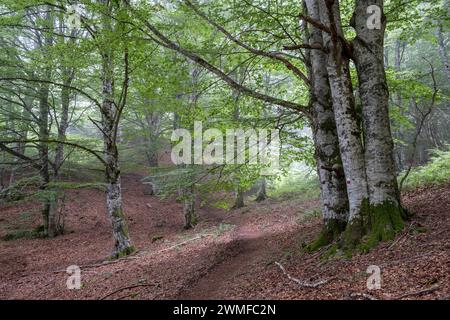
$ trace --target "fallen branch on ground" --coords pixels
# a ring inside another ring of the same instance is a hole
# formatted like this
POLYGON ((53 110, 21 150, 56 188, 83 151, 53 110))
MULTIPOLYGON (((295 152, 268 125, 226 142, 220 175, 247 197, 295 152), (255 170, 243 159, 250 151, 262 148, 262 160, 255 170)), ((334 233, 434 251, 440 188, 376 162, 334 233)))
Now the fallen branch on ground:
POLYGON ((212 236, 213 234, 202 234, 195 237, 182 242, 174 245, 165 249, 161 250, 155 253, 161 253, 167 251, 168 251, 175 248, 179 246, 181 246, 189 242, 203 238, 208 236, 212 236))
POLYGON ((130 286, 120 288, 106 295, 99 299, 99 300, 103 300, 115 294, 124 290, 131 289, 139 287, 146 287, 153 286, 157 287, 160 285, 158 284, 138 284, 130 286))
POLYGON ((437 290, 440 287, 438 286, 434 286, 426 289, 424 289, 417 291, 408 293, 398 296, 392 299, 399 300, 408 297, 413 296, 420 295, 433 292, 437 290))
MULTIPOLYGON (((80 269, 84 269, 100 267, 124 261, 129 261, 134 259, 138 259, 140 256, 137 255, 137 253, 144 253, 148 251, 148 249, 143 249, 145 250, 139 250, 133 253, 133 255, 110 261, 104 261, 100 263, 94 264, 84 265, 80 266, 80 269)), ((185 244, 205 237, 212 236, 215 234, 202 234, 192 238, 169 247, 156 252, 151 253, 150 255, 155 255, 168 251, 185 244)), ((53 271, 53 273, 64 273, 67 271, 65 270, 55 270, 57 271, 53 271)))
POLYGON ((396 240, 386 249, 390 250, 391 249, 397 244, 404 238, 407 236, 412 229, 415 224, 418 224, 414 221, 413 221, 404 233, 396 240))
POLYGON ((354 293, 350 293, 350 297, 352 298, 361 297, 367 300, 377 300, 379 299, 369 294, 365 293, 352 292, 354 293))
POLYGON ((335 279, 337 277, 333 277, 329 279, 319 281, 312 283, 313 282, 303 281, 301 280, 291 276, 279 262, 275 262, 275 263, 288 278, 289 279, 295 282, 301 286, 303 287, 316 288, 321 285, 323 285, 335 279))

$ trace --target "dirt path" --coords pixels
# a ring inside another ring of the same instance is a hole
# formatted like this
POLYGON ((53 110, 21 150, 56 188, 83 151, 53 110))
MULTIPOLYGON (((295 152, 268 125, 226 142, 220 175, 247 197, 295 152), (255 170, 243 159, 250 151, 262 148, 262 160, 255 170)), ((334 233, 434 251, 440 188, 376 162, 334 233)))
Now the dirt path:
POLYGON ((247 272, 251 272, 250 267, 257 260, 261 260, 270 250, 267 245, 266 241, 262 240, 264 233, 260 231, 245 230, 245 228, 241 228, 235 233, 227 248, 227 252, 226 257, 212 266, 204 276, 203 276, 189 288, 180 293, 179 298, 188 299, 223 299, 224 289, 228 282, 237 276, 247 272))

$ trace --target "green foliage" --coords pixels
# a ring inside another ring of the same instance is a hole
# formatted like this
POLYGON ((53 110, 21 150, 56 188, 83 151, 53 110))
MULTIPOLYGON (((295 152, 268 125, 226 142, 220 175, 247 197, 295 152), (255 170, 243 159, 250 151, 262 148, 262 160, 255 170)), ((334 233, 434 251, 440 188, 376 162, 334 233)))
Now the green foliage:
MULTIPOLYGON (((441 184, 450 182, 450 151, 447 146, 447 150, 434 150, 433 153, 434 154, 430 162, 424 166, 418 167, 413 168, 405 181, 404 185, 405 189, 411 189, 426 185, 433 184, 441 184)), ((401 179, 404 173, 400 175, 399 179, 401 179)))
POLYGON ((30 239, 34 238, 41 237, 43 230, 43 226, 39 226, 32 230, 17 230, 13 232, 8 233, 1 238, 4 241, 12 241, 17 240, 23 238, 30 239))
POLYGON ((36 188, 41 185, 41 180, 39 176, 33 176, 29 177, 25 177, 18 180, 16 182, 4 189, 0 190, 0 201, 5 201, 7 202, 12 201, 16 201, 24 199, 29 197, 33 195, 36 188))
POLYGON ((320 195, 320 191, 317 176, 314 174, 308 174, 303 170, 298 171, 292 170, 289 176, 281 178, 273 186, 269 186, 269 194, 271 197, 283 199, 295 199, 299 201, 305 201, 313 199, 317 199, 320 195))

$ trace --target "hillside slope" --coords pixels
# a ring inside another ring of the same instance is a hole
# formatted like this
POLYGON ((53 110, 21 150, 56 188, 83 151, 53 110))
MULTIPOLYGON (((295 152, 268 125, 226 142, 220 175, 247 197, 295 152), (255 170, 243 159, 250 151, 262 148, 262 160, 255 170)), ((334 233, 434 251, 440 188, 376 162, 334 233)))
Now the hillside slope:
MULTIPOLYGON (((139 251, 131 257, 111 263, 102 263, 112 246, 104 205, 104 194, 98 190, 72 190, 67 194, 66 219, 67 233, 52 240, 38 239, 20 239, 12 241, 0 241, 0 298, 5 299, 195 299, 355 299, 359 298, 382 299, 429 299, 450 299, 450 185, 417 189, 404 194, 404 203, 416 215, 394 242, 381 244, 378 248, 365 255, 356 255, 350 260, 336 258, 328 261, 321 257, 322 251, 312 254, 305 253, 303 248, 320 229, 320 218, 317 213, 318 201, 301 202, 294 200, 268 200, 260 204, 252 203, 240 210, 230 211, 208 208, 200 209, 201 222, 194 230, 184 231, 180 204, 146 196, 138 174, 128 174, 123 177, 125 208, 132 238, 139 251), (82 290, 67 290, 66 285, 67 274, 64 270, 71 264, 82 267, 82 290), (378 265, 382 273, 382 289, 369 291, 366 287, 367 275, 366 270, 369 265, 378 265), (311 285, 323 282, 315 287, 301 286, 287 277, 275 263, 280 262, 289 274, 311 285)), ((0 211, 1 236, 12 229, 30 228, 39 222, 38 207, 30 204, 18 206, 2 207, 0 211)))

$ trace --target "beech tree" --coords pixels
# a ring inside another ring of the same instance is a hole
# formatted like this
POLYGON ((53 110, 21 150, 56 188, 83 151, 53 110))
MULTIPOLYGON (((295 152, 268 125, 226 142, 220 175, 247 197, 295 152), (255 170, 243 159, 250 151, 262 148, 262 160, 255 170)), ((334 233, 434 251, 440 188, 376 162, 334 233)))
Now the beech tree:
MULTIPOLYGON (((308 15, 300 14, 301 18, 322 32, 323 43, 302 44, 286 48, 324 51, 326 55, 326 63, 339 148, 346 185, 349 212, 347 219, 346 202, 342 196, 342 179, 340 187, 334 189, 336 197, 322 197, 323 204, 333 198, 338 200, 334 218, 345 223, 333 223, 339 226, 337 232, 332 231, 333 237, 324 237, 328 239, 337 236, 346 224, 343 248, 353 248, 358 245, 366 234, 371 234, 367 245, 371 246, 381 240, 391 239, 403 226, 402 217, 405 213, 401 207, 395 173, 392 138, 388 119, 388 93, 384 67, 383 39, 386 22, 383 12, 383 2, 356 1, 353 23, 357 36, 354 41, 347 40, 342 30, 339 2, 331 0, 307 1, 308 15), (350 60, 355 62, 360 83, 359 89, 362 103, 363 126, 360 124, 355 104, 353 83, 350 74, 350 60), (369 16, 367 12, 370 5, 376 7, 379 12, 378 28, 368 29, 367 24, 369 16)), ((296 109, 300 112, 307 114, 307 107, 274 98, 247 88, 197 54, 178 45, 162 33, 140 12, 130 6, 131 11, 146 28, 156 43, 184 55, 218 76, 236 90, 258 99, 296 109)), ((282 55, 254 48, 235 37, 224 27, 205 14, 193 3, 187 0, 184 3, 225 37, 251 53, 279 61, 310 87, 312 82, 301 70, 282 55)), ((317 170, 326 170, 334 172, 335 178, 340 175, 339 159, 331 166, 320 165, 317 170)), ((321 150, 321 143, 327 144, 315 131, 316 150, 321 150)), ((317 66, 310 74, 316 79, 317 66)), ((324 215, 325 221, 329 220, 328 216, 324 215)), ((323 244, 329 241, 318 241, 323 244)))

